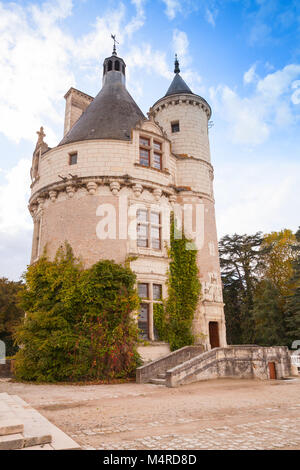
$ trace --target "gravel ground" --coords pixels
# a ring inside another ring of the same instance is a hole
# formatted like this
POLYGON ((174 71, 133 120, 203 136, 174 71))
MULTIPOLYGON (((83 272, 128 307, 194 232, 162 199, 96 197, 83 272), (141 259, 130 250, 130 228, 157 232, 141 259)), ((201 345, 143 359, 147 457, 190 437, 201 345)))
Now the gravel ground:
POLYGON ((103 449, 267 449, 300 449, 300 377, 291 380, 273 381, 260 381, 225 379, 199 382, 174 389, 150 384, 138 384, 132 383, 109 385, 39 385, 16 383, 4 379, 0 380, 0 391, 18 395, 22 398, 70 436, 84 448, 103 449))

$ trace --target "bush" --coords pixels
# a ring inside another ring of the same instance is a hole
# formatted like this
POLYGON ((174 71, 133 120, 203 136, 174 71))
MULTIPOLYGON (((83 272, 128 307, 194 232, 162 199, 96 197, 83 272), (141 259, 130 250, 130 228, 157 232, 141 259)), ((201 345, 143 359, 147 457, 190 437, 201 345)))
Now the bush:
POLYGON ((21 348, 16 356, 16 378, 24 380, 53 382, 97 379, 102 380, 127 377, 134 372, 140 358, 136 351, 137 329, 131 313, 138 305, 138 297, 134 288, 135 276, 129 268, 121 266, 111 261, 100 261, 91 268, 84 271, 78 260, 74 258, 71 247, 66 244, 65 248, 59 250, 54 261, 49 261, 45 256, 29 267, 25 276, 26 283, 21 302, 27 316, 14 337, 21 348))

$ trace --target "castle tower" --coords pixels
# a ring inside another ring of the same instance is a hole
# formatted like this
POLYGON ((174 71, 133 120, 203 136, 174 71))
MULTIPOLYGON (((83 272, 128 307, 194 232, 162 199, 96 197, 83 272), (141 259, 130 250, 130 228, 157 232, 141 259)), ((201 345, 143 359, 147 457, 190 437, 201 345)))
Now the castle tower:
POLYGON ((198 340, 208 348, 218 343, 223 347, 226 343, 212 188, 213 169, 210 163, 207 123, 210 116, 210 108, 204 99, 192 93, 179 74, 179 65, 176 64, 175 77, 166 95, 151 107, 148 120, 126 89, 126 65, 123 59, 118 57, 114 46, 112 55, 105 59, 103 66, 102 88, 95 98, 71 87, 65 96, 66 102, 64 137, 56 147, 50 149, 44 141, 45 134, 41 128, 34 153, 31 174, 32 181, 29 207, 34 223, 34 231, 31 262, 35 262, 45 250, 50 258, 54 258, 57 250, 66 240, 72 247, 75 254, 87 268, 101 259, 113 259, 117 262, 123 262, 130 256, 132 269, 136 273, 139 293, 142 299, 139 324, 143 337, 151 341, 157 340, 153 319, 153 307, 167 296, 167 274, 169 263, 167 245, 169 241, 169 217, 176 204, 200 209, 202 223, 197 229, 204 236, 198 256, 198 262, 203 294, 194 323, 194 332, 199 335, 198 340))
POLYGON ((202 302, 194 322, 194 331, 203 333, 211 346, 226 346, 226 333, 218 250, 218 243, 215 218, 213 184, 214 170, 211 164, 208 129, 208 123, 211 116, 211 109, 208 103, 201 97, 193 93, 180 75, 180 70, 177 56, 175 56, 174 78, 165 96, 157 101, 150 110, 151 117, 163 128, 171 142, 172 152, 176 157, 176 184, 180 189, 178 200, 182 206, 186 204, 199 207, 198 215, 201 219, 197 229, 203 232, 198 235, 201 239, 198 254, 198 266, 202 288, 202 302), (203 208, 201 217, 201 204, 203 208))

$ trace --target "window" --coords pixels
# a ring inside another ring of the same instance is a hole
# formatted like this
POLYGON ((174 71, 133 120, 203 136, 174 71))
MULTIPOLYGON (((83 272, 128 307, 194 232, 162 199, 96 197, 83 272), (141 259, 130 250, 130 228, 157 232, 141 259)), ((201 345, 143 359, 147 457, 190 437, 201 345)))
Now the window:
POLYGON ((108 62, 108 71, 111 71, 112 69, 112 62, 110 59, 108 62))
POLYGON ((140 148, 139 152, 139 161, 140 165, 147 167, 151 167, 162 171, 162 154, 163 156, 162 147, 162 143, 154 140, 146 137, 140 136, 139 144, 140 148))
POLYGON ((32 259, 34 262, 37 258, 39 254, 40 236, 41 221, 39 218, 34 224, 34 231, 33 242, 32 255, 32 259))
POLYGON ((138 327, 140 331, 140 336, 142 339, 159 340, 157 332, 153 323, 153 315, 154 309, 155 304, 162 304, 162 285, 152 283, 142 282, 138 284, 138 290, 141 300, 138 319, 138 327))
POLYGON ((178 132, 180 131, 179 122, 178 120, 177 122, 175 122, 171 123, 171 127, 172 133, 178 132))
POLYGON ((142 247, 148 247, 148 237, 149 239, 148 232, 148 211, 146 210, 138 210, 137 213, 137 246, 142 247))
POLYGON ((150 139, 140 137, 140 164, 144 166, 149 167, 150 165, 150 139))
POLYGON ((162 300, 162 285, 160 284, 153 284, 153 300, 162 300))
POLYGON ((148 288, 148 284, 146 283, 139 283, 138 286, 138 291, 139 297, 143 298, 144 299, 148 299, 149 297, 148 288))
POLYGON ((160 215, 159 213, 151 212, 151 229, 150 227, 151 235, 151 244, 152 248, 156 249, 160 249, 161 247, 161 234, 160 219, 160 215))
POLYGON ((118 71, 120 70, 120 64, 118 60, 116 61, 115 62, 115 70, 118 71))
POLYGON ((77 152, 76 152, 69 154, 69 164, 72 165, 77 164, 77 152))
POLYGON ((138 320, 138 327, 140 330, 140 337, 144 339, 149 339, 149 304, 145 303, 141 303, 140 308, 138 320))
POLYGON ((160 170, 162 169, 162 144, 158 142, 154 141, 153 144, 153 167, 160 170))
POLYGON ((161 219, 159 213, 146 210, 137 210, 137 247, 150 247, 154 249, 161 249, 161 219))

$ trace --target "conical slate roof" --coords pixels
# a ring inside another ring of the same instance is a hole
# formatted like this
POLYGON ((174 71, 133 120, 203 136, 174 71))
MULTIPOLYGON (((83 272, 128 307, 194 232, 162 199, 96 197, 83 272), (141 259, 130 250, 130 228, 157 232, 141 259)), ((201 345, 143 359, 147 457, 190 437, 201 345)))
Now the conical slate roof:
POLYGON ((119 73, 113 71, 108 73, 102 89, 71 129, 62 140, 59 145, 62 145, 74 142, 86 140, 103 139, 130 140, 131 136, 131 129, 135 127, 140 120, 146 119, 144 115, 140 109, 126 89, 125 85, 120 79, 119 73))
POLYGON ((165 96, 167 96, 175 94, 186 93, 193 94, 193 93, 186 83, 179 74, 180 73, 176 73, 172 82, 165 96))

